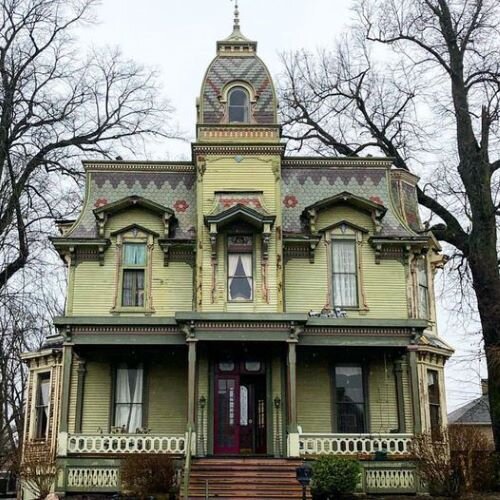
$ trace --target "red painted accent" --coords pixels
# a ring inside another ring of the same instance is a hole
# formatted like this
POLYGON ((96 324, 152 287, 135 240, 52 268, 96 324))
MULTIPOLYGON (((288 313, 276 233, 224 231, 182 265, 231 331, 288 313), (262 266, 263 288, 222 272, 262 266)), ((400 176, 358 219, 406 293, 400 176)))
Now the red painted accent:
POLYGON ((283 202, 286 208, 294 208, 298 203, 296 196, 292 195, 287 195, 283 200, 283 202))
POLYGON ((176 212, 184 212, 188 209, 190 205, 188 204, 186 200, 177 200, 174 204, 173 206, 176 212))
POLYGON ((103 198, 98 198, 100 199, 97 199, 94 205, 97 208, 99 208, 108 204, 108 203, 107 199, 103 198))

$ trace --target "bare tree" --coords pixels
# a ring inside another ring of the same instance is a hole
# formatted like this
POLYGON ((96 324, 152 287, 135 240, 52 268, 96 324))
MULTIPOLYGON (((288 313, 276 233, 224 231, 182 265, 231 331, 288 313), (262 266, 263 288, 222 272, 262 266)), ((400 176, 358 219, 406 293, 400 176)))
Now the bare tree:
POLYGON ((358 22, 332 52, 325 51, 315 56, 302 52, 284 56, 285 72, 280 91, 285 132, 296 148, 308 147, 320 153, 353 156, 376 153, 393 157, 397 167, 421 174, 428 182, 419 186, 418 201, 429 214, 428 225, 438 238, 453 249, 453 269, 458 275, 463 297, 473 290, 472 306, 479 313, 489 374, 489 394, 496 449, 500 453, 500 286, 498 232, 500 216, 500 147, 499 124, 500 94, 500 7, 497 0, 355 0, 358 22))
POLYGON ((65 216, 74 210, 74 198, 65 195, 71 179, 78 179, 81 174, 79 158, 83 155, 115 155, 118 147, 133 149, 139 139, 150 133, 164 138, 172 136, 167 126, 170 109, 167 103, 159 99, 158 82, 155 74, 123 58, 118 51, 91 51, 88 55, 75 38, 76 30, 92 20, 92 11, 98 0, 4 0, 0 7, 0 289, 36 254, 36 247, 46 221, 65 216))

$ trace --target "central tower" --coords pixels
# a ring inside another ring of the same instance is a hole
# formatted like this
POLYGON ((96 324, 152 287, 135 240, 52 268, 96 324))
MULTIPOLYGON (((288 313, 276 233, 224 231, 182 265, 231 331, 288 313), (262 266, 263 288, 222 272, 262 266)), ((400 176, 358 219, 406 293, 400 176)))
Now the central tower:
POLYGON ((204 77, 197 105, 197 141, 193 146, 193 156, 197 164, 198 234, 196 307, 198 311, 257 312, 279 312, 283 311, 282 290, 282 255, 280 193, 280 176, 283 147, 280 143, 280 129, 277 113, 277 100, 271 76, 266 66, 257 54, 257 42, 249 40, 241 33, 238 7, 236 7, 233 30, 229 37, 217 43, 217 52, 204 77))

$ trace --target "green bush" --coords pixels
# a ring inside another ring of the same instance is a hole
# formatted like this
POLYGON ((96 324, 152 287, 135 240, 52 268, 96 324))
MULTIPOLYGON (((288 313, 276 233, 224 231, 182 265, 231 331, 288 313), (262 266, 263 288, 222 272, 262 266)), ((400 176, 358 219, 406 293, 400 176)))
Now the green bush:
POLYGON ((362 469, 360 464, 356 460, 332 456, 327 456, 319 459, 313 464, 313 472, 311 488, 313 495, 320 498, 326 498, 354 492, 359 481, 362 469))
POLYGON ((174 461, 168 455, 146 454, 132 454, 123 458, 121 464, 121 479, 122 493, 141 499, 151 496, 158 498, 169 498, 175 489, 176 471, 174 461))

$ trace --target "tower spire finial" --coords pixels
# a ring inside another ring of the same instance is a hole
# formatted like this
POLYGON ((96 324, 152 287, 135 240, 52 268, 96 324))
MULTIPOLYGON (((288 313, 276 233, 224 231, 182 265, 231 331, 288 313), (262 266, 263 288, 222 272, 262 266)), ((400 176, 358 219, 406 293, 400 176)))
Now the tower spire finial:
POLYGON ((234 1, 235 6, 234 13, 234 23, 233 28, 236 32, 237 29, 239 32, 240 28, 239 8, 238 0, 232 0, 230 1, 234 1))

